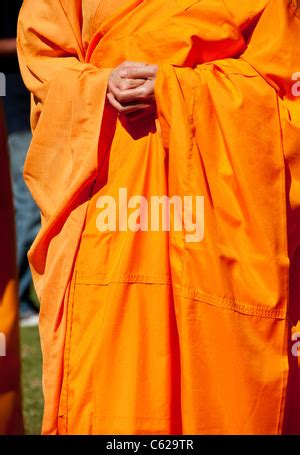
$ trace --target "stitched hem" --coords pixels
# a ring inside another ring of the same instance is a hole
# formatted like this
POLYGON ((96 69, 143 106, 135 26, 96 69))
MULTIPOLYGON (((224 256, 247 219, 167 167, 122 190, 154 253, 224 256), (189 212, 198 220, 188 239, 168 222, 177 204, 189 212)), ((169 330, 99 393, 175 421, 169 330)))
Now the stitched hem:
POLYGON ((171 279, 170 275, 166 274, 160 275, 151 274, 147 275, 143 274, 131 274, 129 273, 119 274, 116 276, 112 276, 108 274, 94 274, 78 273, 77 271, 76 278, 76 284, 97 285, 107 285, 115 283, 125 283, 150 284, 154 284, 171 285, 171 279))
POLYGON ((203 303, 217 307, 217 308, 229 310, 243 314, 253 316, 276 319, 287 319, 287 314, 286 310, 282 309, 274 308, 268 308, 257 305, 252 305, 235 301, 229 298, 223 298, 215 296, 205 294, 198 290, 189 288, 181 287, 177 286, 177 291, 175 288, 175 295, 191 300, 196 300, 203 303))

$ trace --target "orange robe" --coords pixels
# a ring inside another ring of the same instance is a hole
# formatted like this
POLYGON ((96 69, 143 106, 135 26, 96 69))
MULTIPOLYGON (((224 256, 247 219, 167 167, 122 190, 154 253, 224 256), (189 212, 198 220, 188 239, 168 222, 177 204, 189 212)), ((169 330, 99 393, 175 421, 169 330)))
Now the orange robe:
POLYGON ((23 428, 21 410, 20 375, 19 339, 18 326, 18 302, 16 258, 14 228, 14 214, 12 202, 11 185, 9 174, 9 169, 8 156, 6 146, 6 134, 4 126, 2 106, 0 104, 0 220, 0 435, 22 434, 23 428))
POLYGON ((293 75, 298 71, 300 24, 297 2, 285 0, 201 0, 130 0, 113 4, 106 0, 61 1, 25 0, 20 16, 18 32, 19 57, 25 82, 33 94, 32 125, 35 133, 25 168, 26 180, 43 214, 43 226, 29 254, 41 307, 40 323, 43 349, 45 408, 43 434, 113 433, 146 434, 172 433, 209 434, 263 434, 300 433, 299 358, 292 355, 291 340, 299 319, 299 276, 300 104, 293 75), (119 188, 126 188, 129 196, 141 195, 150 200, 152 195, 205 196, 205 236, 201 242, 187 243, 185 232, 97 231, 98 197, 111 195, 118 201, 119 188), (105 103, 107 82, 111 69, 126 60, 158 63, 159 69, 156 85, 157 116, 134 121, 120 117, 105 103))

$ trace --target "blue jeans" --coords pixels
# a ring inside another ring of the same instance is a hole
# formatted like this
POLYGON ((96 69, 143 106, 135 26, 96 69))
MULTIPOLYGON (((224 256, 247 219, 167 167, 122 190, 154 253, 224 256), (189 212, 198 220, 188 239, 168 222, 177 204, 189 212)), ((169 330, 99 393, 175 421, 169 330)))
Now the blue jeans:
POLYGON ((21 307, 21 313, 32 309, 32 303, 30 299, 30 292, 32 279, 27 257, 27 253, 40 228, 40 212, 32 198, 30 193, 24 181, 23 174, 24 163, 31 140, 31 135, 30 131, 23 131, 10 134, 8 139, 9 147, 13 192, 16 220, 17 254, 17 261, 19 273, 19 295, 21 307))

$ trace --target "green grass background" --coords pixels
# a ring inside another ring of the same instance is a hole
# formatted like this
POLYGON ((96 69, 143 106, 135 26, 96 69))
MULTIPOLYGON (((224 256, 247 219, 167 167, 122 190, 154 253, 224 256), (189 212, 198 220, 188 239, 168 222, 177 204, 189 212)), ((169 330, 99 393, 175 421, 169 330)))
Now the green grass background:
POLYGON ((31 435, 39 435, 41 431, 41 426, 43 410, 42 382, 42 360, 38 328, 34 327, 35 328, 21 328, 21 346, 22 368, 22 383, 23 405, 23 410, 25 429, 26 434, 31 435))

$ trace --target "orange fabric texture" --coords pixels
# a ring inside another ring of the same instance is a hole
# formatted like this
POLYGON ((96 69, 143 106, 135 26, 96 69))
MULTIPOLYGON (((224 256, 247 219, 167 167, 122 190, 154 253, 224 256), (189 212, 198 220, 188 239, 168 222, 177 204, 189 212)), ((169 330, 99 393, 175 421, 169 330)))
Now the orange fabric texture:
POLYGON ((18 31, 19 58, 25 82, 33 94, 32 122, 34 136, 25 168, 26 180, 42 212, 43 226, 29 254, 41 307, 40 321, 44 360, 45 408, 43 434, 116 433, 275 434, 300 432, 299 375, 298 358, 291 355, 291 334, 299 320, 299 272, 300 98, 293 95, 293 74, 297 72, 300 22, 292 3, 287 0, 256 0, 241 2, 234 0, 130 0, 119 4, 103 1, 25 0, 20 17, 18 31), (118 200, 119 188, 126 188, 129 196, 205 196, 205 236, 202 242, 188 243, 184 232, 100 232, 96 229, 99 197, 109 195, 118 200), (105 102, 109 71, 125 60, 142 61, 160 65, 156 86, 157 116, 134 121, 118 117, 105 102), (267 34, 276 27, 276 37, 267 34))
POLYGON ((0 267, 0 333, 1 353, 7 352, 5 356, 0 356, 0 435, 11 435, 22 434, 23 428, 21 409, 20 378, 19 340, 18 325, 18 304, 16 258, 14 231, 14 214, 12 202, 11 185, 9 174, 8 156, 6 146, 6 134, 4 126, 2 106, 0 104, 0 158, 1 162, 0 171, 0 254, 1 258, 0 267))

